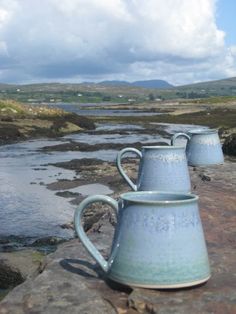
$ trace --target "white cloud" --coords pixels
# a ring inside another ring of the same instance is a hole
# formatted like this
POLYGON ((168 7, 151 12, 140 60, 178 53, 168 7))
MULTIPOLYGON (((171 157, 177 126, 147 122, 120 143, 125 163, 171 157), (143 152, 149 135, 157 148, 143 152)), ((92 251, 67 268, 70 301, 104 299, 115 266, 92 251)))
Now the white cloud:
POLYGON ((81 81, 89 78, 94 80, 107 79, 126 79, 131 80, 160 78, 178 84, 236 75, 236 58, 235 47, 225 47, 224 32, 218 29, 215 20, 216 0, 121 0, 0 0, 0 63, 1 67, 0 81, 39 81, 54 80, 81 81))

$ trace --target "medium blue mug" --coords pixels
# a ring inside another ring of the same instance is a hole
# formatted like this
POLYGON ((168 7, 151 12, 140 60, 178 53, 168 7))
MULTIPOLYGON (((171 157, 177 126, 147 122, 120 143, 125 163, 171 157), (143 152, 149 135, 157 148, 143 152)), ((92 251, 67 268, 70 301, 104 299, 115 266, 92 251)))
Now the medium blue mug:
POLYGON ((174 135, 171 140, 171 145, 175 145, 177 138, 182 136, 186 138, 187 140, 186 153, 189 165, 194 166, 204 166, 222 164, 224 163, 224 158, 220 141, 218 133, 218 130, 214 129, 195 129, 188 131, 188 133, 178 133, 174 135))
POLYGON ((74 221, 75 228, 79 238, 92 257, 96 260, 106 274, 108 278, 123 284, 147 288, 161 288, 166 289, 179 288, 197 285, 207 281, 210 276, 210 271, 208 257, 198 206, 198 197, 192 194, 187 194, 156 192, 145 191, 147 192, 130 192, 121 195, 119 202, 107 196, 97 195, 91 196, 83 200, 75 212, 74 221), (112 207, 117 217, 117 222, 110 256, 107 261, 104 258, 91 242, 84 231, 81 220, 84 212, 87 206, 95 202, 102 202, 106 203, 112 207))
POLYGON ((118 171, 128 184, 134 191, 170 191, 187 193, 191 191, 191 186, 185 150, 185 147, 177 146, 167 146, 143 146, 141 151, 134 148, 127 148, 123 149, 118 153, 116 161, 118 171), (137 185, 133 183, 123 169, 121 163, 124 154, 132 152, 137 154, 140 159, 140 161, 137 181, 137 185))

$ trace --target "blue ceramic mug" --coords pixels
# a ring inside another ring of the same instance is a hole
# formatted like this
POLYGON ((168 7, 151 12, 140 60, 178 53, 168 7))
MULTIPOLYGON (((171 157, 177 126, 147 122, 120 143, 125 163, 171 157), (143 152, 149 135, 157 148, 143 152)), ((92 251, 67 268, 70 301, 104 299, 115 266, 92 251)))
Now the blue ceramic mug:
POLYGON ((171 145, 175 145, 177 137, 185 137, 187 140, 186 152, 189 165, 194 166, 204 166, 222 164, 224 163, 224 158, 220 141, 218 133, 218 130, 214 129, 195 129, 188 131, 188 133, 178 133, 174 135, 171 140, 171 145))
POLYGON ((177 146, 167 146, 143 146, 141 151, 134 148, 127 148, 123 149, 118 153, 116 161, 118 171, 128 184, 134 191, 169 191, 187 193, 191 191, 191 186, 185 150, 185 147, 177 146), (140 159, 139 169, 138 173, 137 184, 134 184, 123 169, 121 162, 124 155, 131 152, 137 154, 140 159))
POLYGON ((198 206, 198 197, 192 194, 186 194, 155 192, 130 192, 121 195, 119 202, 107 196, 97 195, 86 198, 79 206, 75 212, 74 221, 75 228, 79 238, 92 257, 96 260, 106 274, 108 278, 123 284, 147 288, 162 288, 167 289, 193 286, 207 281, 210 276, 210 271, 207 252, 198 206), (117 222, 110 257, 106 260, 90 241, 83 229, 81 220, 83 213, 87 206, 95 202, 102 202, 106 203, 112 207, 117 217, 117 222))

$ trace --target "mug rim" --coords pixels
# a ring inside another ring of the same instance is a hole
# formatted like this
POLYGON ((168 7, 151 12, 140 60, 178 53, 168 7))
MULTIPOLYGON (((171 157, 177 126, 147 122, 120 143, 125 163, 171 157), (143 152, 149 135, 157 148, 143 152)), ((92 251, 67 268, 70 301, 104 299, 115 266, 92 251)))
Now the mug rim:
POLYGON ((200 198, 197 195, 189 193, 170 192, 162 191, 133 191, 135 192, 130 192, 122 193, 120 196, 121 199, 124 200, 135 203, 144 204, 160 204, 164 205, 173 204, 178 204, 193 203, 191 202, 196 201, 200 198), (183 199, 162 200, 157 200, 139 199, 133 197, 131 197, 135 195, 166 195, 175 196, 173 195, 179 196, 183 196, 183 199))
POLYGON ((146 145, 141 147, 144 149, 160 149, 158 148, 162 149, 160 148, 164 149, 162 148, 167 149, 177 149, 184 148, 185 150, 185 146, 177 145, 172 145, 174 146, 168 145, 162 145, 164 146, 159 145, 155 146, 150 146, 146 145))
POLYGON ((215 133, 217 132, 218 134, 218 130, 217 128, 201 129, 200 128, 196 129, 198 128, 190 130, 189 129, 188 133, 193 134, 204 134, 215 133))

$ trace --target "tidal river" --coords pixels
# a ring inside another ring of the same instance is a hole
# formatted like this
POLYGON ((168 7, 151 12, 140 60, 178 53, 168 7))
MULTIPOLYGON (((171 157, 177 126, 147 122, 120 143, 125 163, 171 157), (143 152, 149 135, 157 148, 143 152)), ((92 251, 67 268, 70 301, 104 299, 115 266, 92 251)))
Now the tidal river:
MULTIPOLYGON (((36 239, 51 236, 55 236, 65 238, 70 238, 74 236, 73 231, 69 229, 62 229, 61 225, 72 221, 74 212, 75 206, 70 203, 70 199, 56 195, 56 192, 47 189, 46 185, 53 182, 63 179, 71 180, 79 178, 79 174, 76 175, 74 171, 64 169, 52 166, 47 164, 63 161, 69 161, 73 159, 88 158, 96 158, 109 161, 115 161, 117 150, 100 150, 92 152, 80 152, 76 151, 56 152, 47 153, 40 151, 41 147, 76 141, 92 144, 103 143, 126 143, 130 146, 137 141, 144 143, 154 142, 160 140, 170 142, 155 134, 150 134, 142 133, 143 126, 134 125, 114 124, 97 124, 96 130, 99 134, 87 132, 69 135, 56 140, 41 139, 22 142, 15 144, 0 146, 0 240, 13 236, 22 239, 22 243, 31 243, 36 239), (101 131, 109 131, 108 133, 104 132, 101 135, 101 131), (129 132, 123 132, 126 128, 129 132)), ((182 125, 162 125, 171 133, 178 131, 186 131, 194 126, 182 125)), ((85 196, 95 192, 91 189, 81 187, 76 190, 72 190, 80 193, 85 196)), ((108 194, 112 192, 109 188, 100 186, 99 193, 108 194)))

